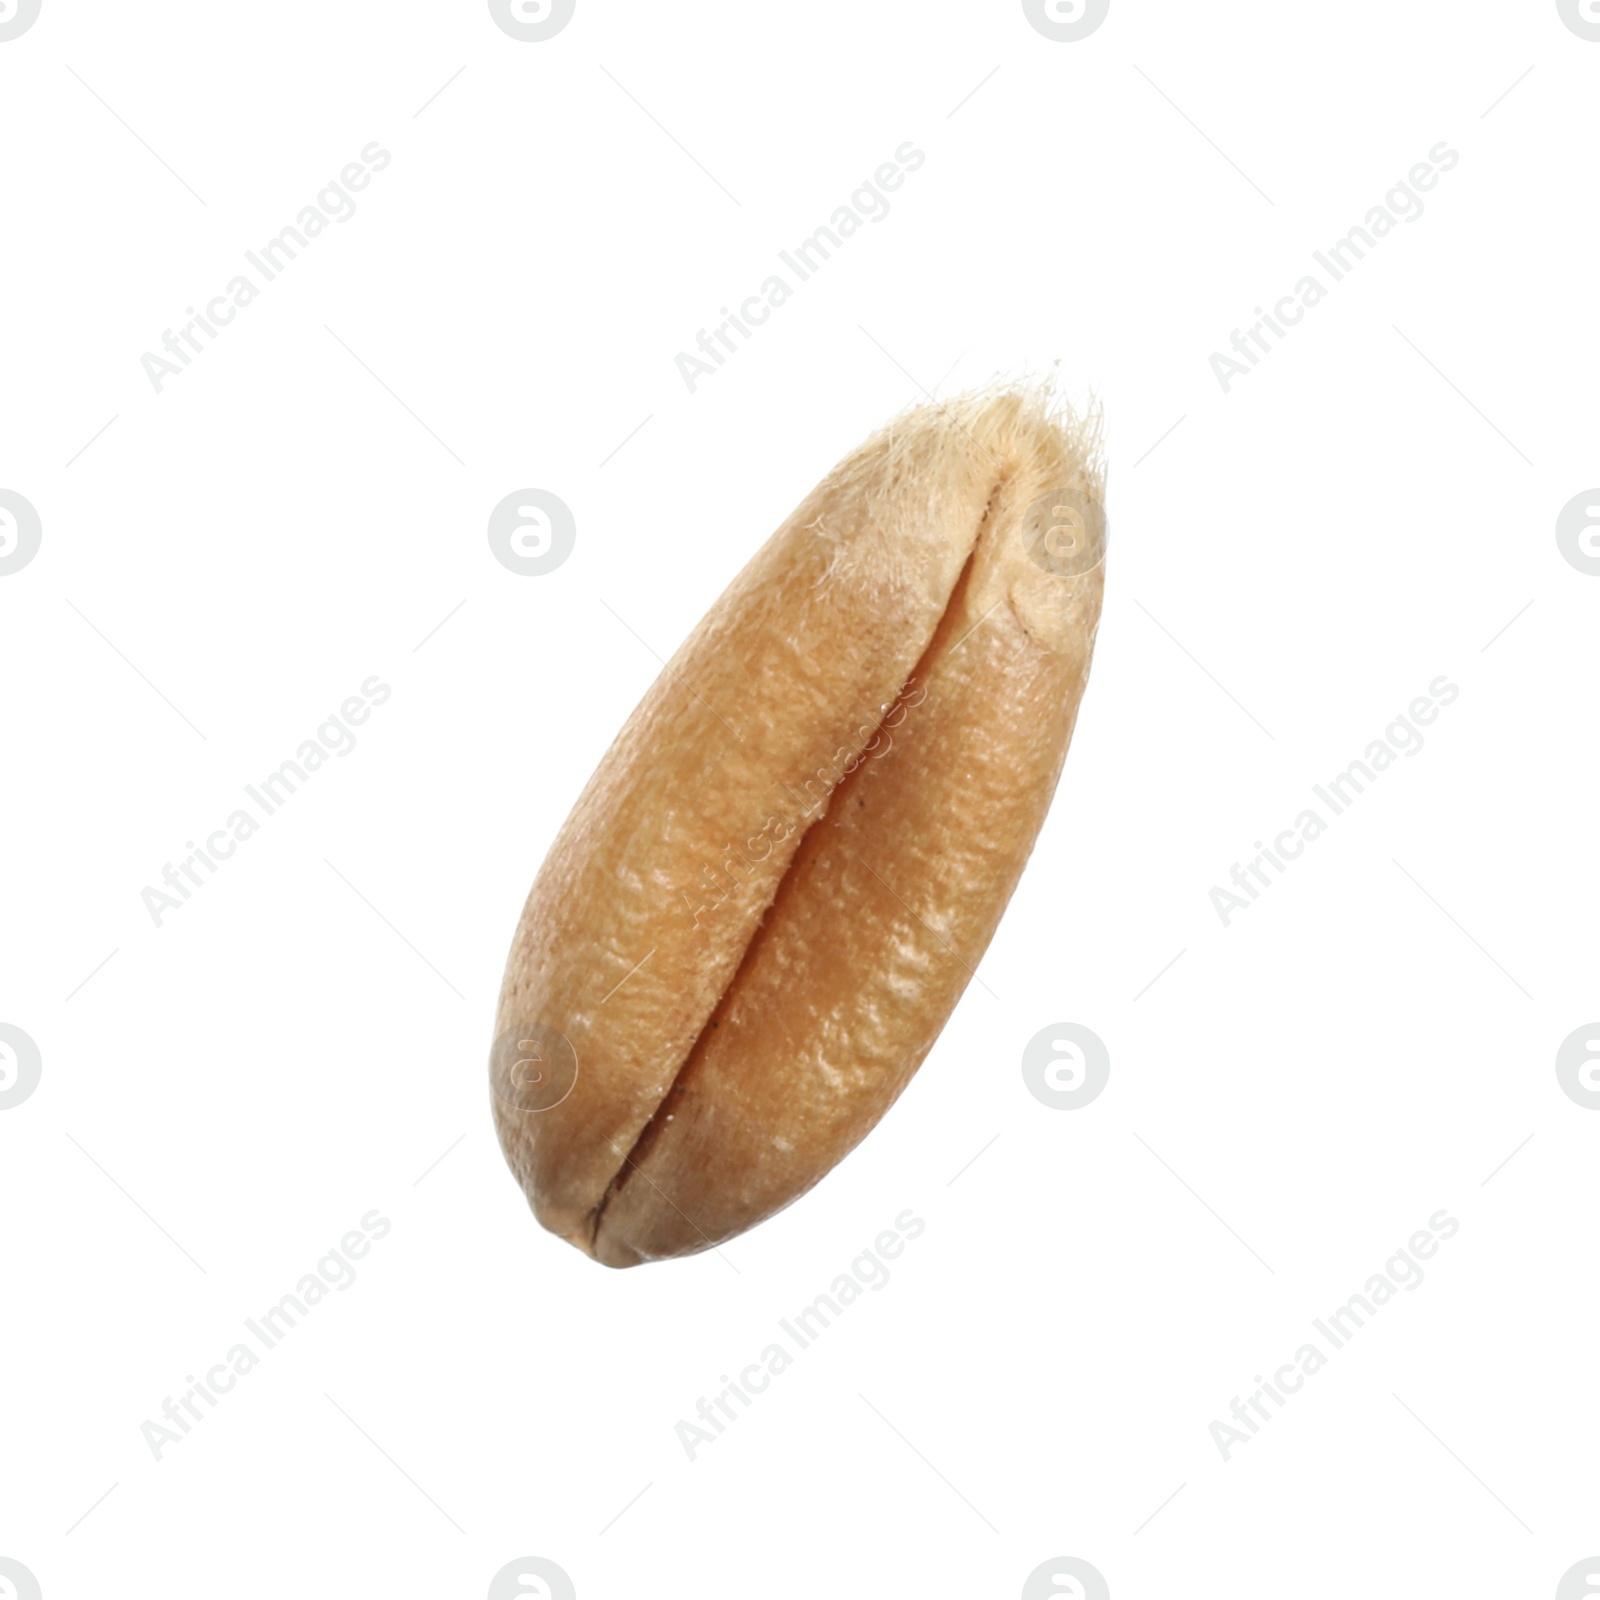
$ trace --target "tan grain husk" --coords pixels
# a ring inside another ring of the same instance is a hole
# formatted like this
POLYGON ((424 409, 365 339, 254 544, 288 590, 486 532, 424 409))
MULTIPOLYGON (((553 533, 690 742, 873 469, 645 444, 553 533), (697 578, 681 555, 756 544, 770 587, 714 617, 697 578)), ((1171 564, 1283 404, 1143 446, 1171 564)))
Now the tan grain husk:
POLYGON ((529 894, 508 960, 490 1070, 501 1145, 540 1222, 604 1263, 620 1267, 709 1248, 761 1221, 811 1187, 872 1128, 921 1064, 973 973, 1014 889, 1055 790, 1089 669, 1104 574, 1103 486, 1094 431, 1034 390, 1009 390, 912 410, 842 462, 767 542, 708 612, 630 717, 562 827, 529 894), (563 1099, 525 1092, 527 1034, 571 1041, 563 1099))

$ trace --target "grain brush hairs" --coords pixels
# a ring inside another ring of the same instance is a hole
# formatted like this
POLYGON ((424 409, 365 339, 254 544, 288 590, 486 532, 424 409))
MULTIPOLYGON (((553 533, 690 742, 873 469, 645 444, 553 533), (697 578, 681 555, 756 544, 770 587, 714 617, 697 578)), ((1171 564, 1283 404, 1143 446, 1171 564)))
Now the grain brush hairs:
POLYGON ((492 1107, 503 1152, 541 1224, 606 1265, 621 1267, 707 1250, 764 1220, 808 1190, 872 1130, 923 1061, 970 979, 1014 890, 1057 785, 1087 677, 1101 605, 1106 533, 1097 428, 1034 390, 1003 390, 911 410, 841 462, 752 558, 697 626, 621 730, 559 832, 529 894, 509 953, 491 1052, 492 1107))

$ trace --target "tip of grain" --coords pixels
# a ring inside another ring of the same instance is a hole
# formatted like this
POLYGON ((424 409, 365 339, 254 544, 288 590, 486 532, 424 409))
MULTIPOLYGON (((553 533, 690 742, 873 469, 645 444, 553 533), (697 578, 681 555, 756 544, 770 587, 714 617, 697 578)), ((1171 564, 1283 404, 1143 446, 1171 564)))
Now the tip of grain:
POLYGON ((912 405, 883 430, 882 436, 907 467, 930 452, 954 450, 975 456, 974 470, 991 471, 1000 479, 1022 476, 1083 484, 1095 501, 1103 501, 1106 477, 1103 410, 1094 398, 1080 409, 1055 389, 1052 379, 1008 378, 945 400, 929 399, 912 405))

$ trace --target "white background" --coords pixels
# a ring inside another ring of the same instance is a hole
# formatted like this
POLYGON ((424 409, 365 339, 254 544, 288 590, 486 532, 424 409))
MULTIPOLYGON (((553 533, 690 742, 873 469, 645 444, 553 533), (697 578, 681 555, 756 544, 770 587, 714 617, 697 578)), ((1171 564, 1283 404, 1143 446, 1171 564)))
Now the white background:
POLYGON ((1549 1595, 1596 1550, 1598 1115, 1561 1093, 1556 1047, 1597 1015, 1595 633, 1600 587, 1557 550, 1559 508, 1598 482, 1593 204, 1600 55, 1546 3, 1319 7, 1114 2, 1091 38, 1052 43, 1013 4, 580 4, 558 38, 516 43, 481 5, 45 4, 36 25, 1 48, 0 483, 39 509, 41 553, 0 585, 5 764, 0 1017, 38 1042, 41 1086, 1 1119, 0 1552, 66 1596, 478 1595, 517 1556, 558 1562, 582 1598, 1017 1594, 1041 1562, 1074 1555, 1130 1596, 1549 1595), (1058 802, 980 976, 903 1101, 864 1145, 802 1203, 716 1254, 614 1274, 538 1230, 493 1141, 484 1066, 505 949, 537 863, 612 734, 697 617, 817 477, 907 403, 1058 363, 1061 389, 1105 406, 1112 543, 1099 652, 1058 802), (726 366, 690 394, 673 360, 909 139, 927 162, 726 366), (673 1430, 908 1207, 927 1228, 870 1292, 692 1463, 673 1430), (1283 878, 1225 929, 1207 896, 1443 673, 1460 697, 1283 878), (375 139, 390 167, 160 395, 139 361, 375 139), (1443 139, 1460 164, 1228 395, 1207 361, 1443 139), (393 1229, 329 1298, 158 1463, 140 1430, 375 1207, 393 1229), (1207 1431, 1443 1207, 1460 1233, 1227 1463, 1207 1431), (374 673, 393 697, 159 929, 140 896, 374 673), (1049 1111, 1023 1086, 1022 1046, 1061 1020, 1092 1027, 1112 1053, 1110 1087, 1085 1110, 1049 1111), (576 552, 549 576, 516 577, 488 549, 488 511, 522 486, 559 494, 577 518, 576 552))

